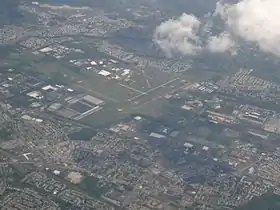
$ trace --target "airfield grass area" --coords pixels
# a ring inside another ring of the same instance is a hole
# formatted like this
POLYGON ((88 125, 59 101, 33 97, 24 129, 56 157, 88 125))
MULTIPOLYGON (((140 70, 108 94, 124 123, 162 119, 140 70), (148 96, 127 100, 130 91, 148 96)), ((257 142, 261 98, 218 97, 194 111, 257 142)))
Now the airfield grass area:
MULTIPOLYGON (((96 39, 87 37, 75 37, 75 41, 68 41, 63 44, 70 47, 82 49, 85 52, 82 54, 69 54, 65 56, 62 60, 66 63, 70 60, 80 59, 83 58, 96 60, 105 59, 112 59, 118 61, 117 65, 112 65, 112 67, 120 67, 124 69, 130 69, 132 74, 130 78, 132 82, 128 86, 139 91, 146 91, 150 89, 158 86, 178 76, 173 72, 164 72, 158 69, 154 68, 142 68, 138 67, 133 64, 126 63, 120 60, 119 59, 98 51, 96 46, 95 42, 100 42, 100 39, 96 39)), ((96 72, 88 71, 86 74, 90 77, 98 74, 96 72)), ((112 81, 119 83, 126 84, 115 80, 112 81)), ((107 78, 102 78, 105 79, 107 78)))
POLYGON ((163 101, 161 100, 150 100, 145 103, 140 104, 136 105, 125 103, 121 105, 116 106, 110 105, 106 106, 101 110, 86 117, 81 120, 81 122, 96 128, 102 127, 106 127, 111 124, 117 123, 124 119, 136 114, 143 115, 151 116, 156 118, 162 114, 162 107, 163 101))
POLYGON ((55 73, 59 73, 61 75, 68 75, 65 78, 65 82, 72 82, 69 85, 73 86, 73 88, 77 88, 88 93, 96 96, 101 98, 107 102, 113 102, 118 103, 128 99, 129 98, 137 95, 138 93, 130 89, 121 86, 113 81, 107 79, 101 76, 97 75, 89 75, 84 73, 73 67, 69 67, 65 66, 58 61, 50 62, 46 62, 42 61, 40 62, 31 62, 31 68, 36 71, 44 75, 44 77, 51 77, 55 76, 55 73))
MULTIPOLYGON (((194 71, 192 71, 181 74, 170 72, 163 72, 158 69, 148 68, 150 69, 139 69, 131 64, 126 64, 121 62, 117 63, 122 67, 131 69, 132 74, 130 79, 134 82, 128 84, 123 81, 119 81, 102 76, 93 71, 83 71, 78 66, 74 66, 69 63, 69 60, 77 58, 92 59, 110 59, 110 57, 98 52, 90 43, 91 39, 84 39, 86 40, 71 41, 73 48, 75 45, 86 53, 80 55, 71 54, 61 59, 56 59, 50 56, 41 54, 35 55, 30 52, 25 53, 22 55, 14 55, 14 60, 27 66, 27 70, 39 73, 42 79, 52 78, 56 81, 60 81, 72 88, 86 94, 92 95, 106 102, 102 109, 92 114, 81 119, 81 122, 96 127, 104 126, 119 121, 128 117, 132 114, 137 113, 156 117, 160 115, 162 111, 162 102, 161 98, 183 87, 187 81, 195 81, 202 78, 194 71), (89 57, 84 55, 90 55, 89 57)), ((205 73, 203 77, 211 78, 214 75, 205 73)))
POLYGON ((56 62, 37 62, 32 64, 32 68, 40 73, 44 74, 45 76, 50 77, 52 76, 52 74, 57 72, 63 75, 67 75, 67 76, 79 78, 83 77, 83 75, 78 72, 76 72, 70 69, 68 69, 56 62))
POLYGON ((128 88, 122 86, 118 84, 114 81, 110 80, 107 79, 102 76, 96 74, 94 75, 86 75, 87 79, 82 83, 78 86, 88 89, 89 91, 93 91, 98 92, 111 101, 118 103, 126 100, 131 97, 138 95, 139 93, 128 88))
POLYGON ((105 127, 111 124, 117 123, 117 122, 130 116, 129 113, 123 112, 118 112, 115 108, 111 107, 106 107, 106 105, 103 109, 88 116, 82 119, 81 118, 81 122, 96 128, 105 127))

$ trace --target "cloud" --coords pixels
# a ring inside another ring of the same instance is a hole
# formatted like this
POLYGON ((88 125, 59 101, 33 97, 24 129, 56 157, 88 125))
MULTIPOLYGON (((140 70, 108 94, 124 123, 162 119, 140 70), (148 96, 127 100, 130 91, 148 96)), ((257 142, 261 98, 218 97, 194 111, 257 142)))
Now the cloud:
MULTIPOLYGON (((221 53, 227 51, 232 52, 238 45, 234 42, 237 40, 242 39, 248 42, 255 43, 262 51, 271 53, 280 57, 280 0, 242 0, 226 1, 229 3, 224 3, 226 0, 222 0, 216 4, 216 9, 213 15, 219 15, 225 23, 225 27, 224 32, 215 36, 211 35, 211 33, 204 35, 204 41, 201 41, 200 30, 204 25, 198 18, 193 15, 184 14, 177 19, 171 19, 161 24, 155 31, 154 41, 167 53, 171 55, 175 53, 180 53, 186 55, 196 54, 205 51, 209 51, 215 53, 221 53)), ((212 28, 210 28, 210 33, 212 28)))
POLYGON ((227 51, 234 52, 236 47, 236 43, 233 40, 230 34, 226 32, 223 32, 216 36, 211 36, 208 40, 206 47, 207 50, 214 53, 222 53, 227 51))
POLYGON ((280 56, 280 11, 280 0, 242 0, 234 4, 229 4, 217 3, 216 14, 218 14, 223 18, 227 25, 229 31, 234 34, 247 41, 251 42, 256 43, 259 48, 264 51, 280 56))
POLYGON ((201 46, 200 39, 198 35, 201 24, 199 19, 193 15, 183 13, 179 18, 167 20, 167 21, 160 24, 156 29, 154 33, 154 40, 162 49, 166 54, 170 56, 174 54, 179 53, 187 55, 192 55, 197 53, 201 51, 201 46))
MULTIPOLYGON (((226 33, 222 33, 215 36, 207 36, 204 42, 201 40, 200 35, 207 33, 209 29, 206 24, 203 25, 199 19, 193 15, 183 13, 179 18, 175 19, 171 19, 164 22, 159 25, 156 29, 154 33, 154 42, 158 44, 162 50, 166 53, 167 56, 171 56, 175 54, 194 55, 200 53, 204 51, 209 51, 215 53, 220 53, 228 51, 231 51, 235 44, 230 35, 226 33), (207 30, 204 30, 206 26, 207 30)), ((210 29, 211 31, 211 24, 210 29)))

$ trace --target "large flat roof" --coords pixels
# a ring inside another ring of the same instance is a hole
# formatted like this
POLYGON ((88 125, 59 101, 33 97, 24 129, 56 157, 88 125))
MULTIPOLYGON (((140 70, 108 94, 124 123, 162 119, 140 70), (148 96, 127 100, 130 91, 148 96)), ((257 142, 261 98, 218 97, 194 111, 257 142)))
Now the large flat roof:
POLYGON ((104 103, 104 101, 95 97, 94 97, 90 95, 87 95, 83 97, 84 100, 94 105, 100 105, 104 103))

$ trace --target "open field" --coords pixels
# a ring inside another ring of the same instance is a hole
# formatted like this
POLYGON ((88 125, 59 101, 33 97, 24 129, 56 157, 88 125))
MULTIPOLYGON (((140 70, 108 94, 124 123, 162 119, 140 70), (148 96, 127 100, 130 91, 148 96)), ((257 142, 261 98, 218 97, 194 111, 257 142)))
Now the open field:
POLYGON ((130 98, 126 101, 113 105, 114 104, 109 105, 99 112, 84 118, 82 121, 93 126, 101 126, 112 123, 114 120, 118 121, 127 117, 133 114, 142 114, 156 117, 161 114, 162 102, 161 98, 166 94, 174 91, 179 89, 184 86, 183 82, 177 78, 176 78, 159 86, 155 88, 151 88, 151 89, 143 93, 130 98))
POLYGON ((238 208, 235 209, 238 210, 276 210, 280 209, 280 196, 278 195, 267 193, 269 194, 265 194, 259 197, 257 197, 252 200, 246 204, 238 208))
MULTIPOLYGON (((178 76, 175 72, 163 72, 158 69, 154 68, 144 68, 146 67, 141 68, 135 64, 129 63, 101 52, 99 52, 94 43, 101 41, 98 39, 89 38, 85 37, 80 38, 75 38, 76 41, 65 42, 64 46, 76 48, 80 49, 85 52, 82 54, 69 54, 60 60, 65 64, 69 66, 69 60, 86 59, 91 59, 96 61, 101 60, 108 60, 112 59, 118 62, 114 63, 98 66, 98 68, 103 69, 110 72, 114 72, 111 70, 115 68, 125 69, 129 69, 131 73, 129 76, 130 81, 128 85, 126 82, 114 80, 114 81, 132 89, 144 92, 152 88, 154 88, 178 76)), ((90 70, 84 73, 89 77, 95 77, 97 73, 90 70)), ((75 67, 77 71, 81 71, 81 68, 75 67)))
POLYGON ((97 75, 89 77, 88 77, 81 82, 74 85, 76 87, 97 95, 99 97, 104 97, 102 98, 108 101, 108 100, 112 102, 119 103, 128 99, 128 98, 136 96, 138 93, 135 91, 131 89, 122 86, 114 82, 115 81, 108 80, 101 76, 97 75))
MULTIPOLYGON (((88 42, 79 44, 71 44, 71 46, 76 46, 86 52, 77 57, 78 54, 70 54, 63 58, 58 60, 48 55, 35 57, 32 53, 28 53, 23 56, 15 57, 15 60, 21 61, 29 64, 31 70, 42 74, 42 77, 50 78, 58 76, 70 87, 80 92, 94 96, 106 102, 102 109, 84 117, 80 121, 93 126, 97 127, 109 124, 127 117, 132 114, 136 113, 150 115, 155 117, 161 115, 161 99, 166 95, 182 88, 186 83, 186 81, 196 81, 202 78, 195 70, 183 74, 163 72, 157 69, 139 69, 131 64, 127 64, 120 61, 116 63, 108 63, 110 57, 101 53, 96 52, 94 48, 92 50, 88 42), (100 65, 99 68, 108 68, 108 71, 115 66, 122 69, 130 69, 131 73, 129 76, 129 83, 123 80, 120 81, 102 76, 97 73, 99 71, 84 71, 79 67, 68 63, 72 59, 86 59, 104 60, 107 65, 100 65)), ((205 73, 202 77, 204 78, 210 78, 214 75, 205 73)))

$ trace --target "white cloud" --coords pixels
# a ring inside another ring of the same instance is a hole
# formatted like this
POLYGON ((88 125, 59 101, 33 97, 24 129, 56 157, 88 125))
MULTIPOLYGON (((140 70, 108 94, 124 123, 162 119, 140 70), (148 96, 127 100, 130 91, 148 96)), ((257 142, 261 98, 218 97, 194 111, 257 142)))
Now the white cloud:
POLYGON ((280 0, 242 0, 234 1, 234 3, 225 3, 221 0, 217 5, 214 15, 220 15, 225 22, 226 26, 225 31, 220 34, 212 37, 208 35, 208 41, 202 44, 199 35, 199 30, 204 27, 199 19, 192 15, 184 14, 177 19, 172 19, 163 23, 156 29, 154 39, 165 52, 170 55, 177 52, 187 55, 192 54, 199 53, 206 50, 212 52, 219 53, 228 51, 232 52, 236 46, 233 40, 234 40, 238 37, 246 41, 254 43, 263 51, 275 54, 275 55, 280 56, 280 0))
POLYGON ((225 33, 218 34, 217 36, 210 36, 208 35, 206 43, 202 42, 199 35, 203 30, 205 34, 211 30, 211 25, 203 24, 201 22, 198 18, 193 15, 183 13, 179 18, 175 19, 171 19, 164 22, 159 25, 156 29, 154 33, 154 40, 169 57, 177 53, 185 55, 193 55, 202 52, 206 50, 215 53, 220 53, 233 50, 231 49, 235 46, 234 42, 229 34, 225 33), (207 30, 204 29, 207 28, 207 30))
POLYGON ((162 49, 166 54, 170 56, 175 53, 179 53, 189 55, 195 54, 201 51, 201 46, 200 40, 198 34, 201 24, 201 22, 193 15, 183 13, 179 18, 175 19, 171 19, 167 21, 160 24, 156 29, 154 35, 154 40, 162 49))
POLYGON ((208 40, 206 47, 206 49, 210 51, 210 52, 217 53, 222 53, 227 51, 234 52, 236 45, 231 36, 229 33, 223 32, 225 33, 220 33, 219 35, 215 36, 211 36, 208 40))
POLYGON ((280 0, 242 0, 234 4, 225 4, 221 3, 217 4, 216 12, 225 20, 229 31, 247 41, 253 42, 257 44, 261 50, 272 53, 280 57, 280 0))

